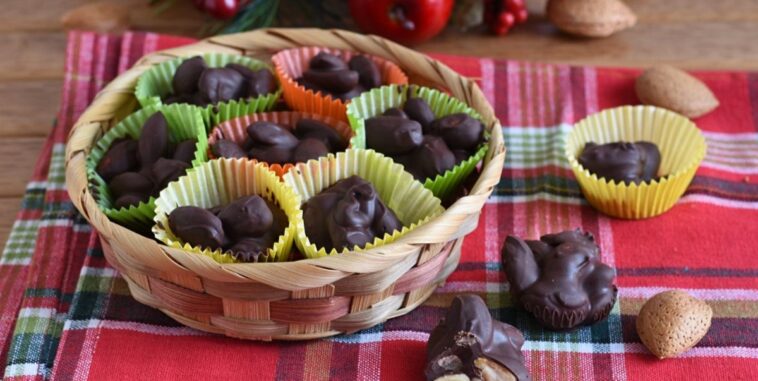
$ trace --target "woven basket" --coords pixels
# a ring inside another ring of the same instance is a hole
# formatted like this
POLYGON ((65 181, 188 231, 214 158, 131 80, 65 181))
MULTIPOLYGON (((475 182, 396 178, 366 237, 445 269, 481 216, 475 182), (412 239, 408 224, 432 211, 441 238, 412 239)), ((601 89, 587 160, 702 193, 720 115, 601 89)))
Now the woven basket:
POLYGON ((505 154, 505 149, 499 123, 475 81, 463 77, 436 60, 381 38, 337 30, 299 29, 268 29, 206 39, 194 44, 146 55, 131 69, 118 77, 104 88, 74 126, 66 149, 66 174, 68 191, 75 206, 99 233, 106 259, 123 275, 135 300, 159 309, 183 324, 205 331, 241 338, 264 340, 299 340, 325 337, 364 329, 409 312, 422 303, 454 270, 458 264, 464 236, 476 228, 482 207, 500 178, 505 154), (266 60, 276 51, 299 46, 321 46, 358 51, 386 58, 395 62, 406 71, 412 83, 421 83, 445 89, 477 110, 482 116, 487 128, 494 131, 480 177, 468 196, 462 197, 437 218, 390 244, 362 252, 354 252, 323 258, 281 263, 220 264, 207 257, 168 247, 109 221, 99 208, 88 188, 85 166, 86 158, 96 141, 123 116, 134 109, 136 102, 133 92, 138 76, 152 65, 172 58, 211 52, 241 54, 266 60))

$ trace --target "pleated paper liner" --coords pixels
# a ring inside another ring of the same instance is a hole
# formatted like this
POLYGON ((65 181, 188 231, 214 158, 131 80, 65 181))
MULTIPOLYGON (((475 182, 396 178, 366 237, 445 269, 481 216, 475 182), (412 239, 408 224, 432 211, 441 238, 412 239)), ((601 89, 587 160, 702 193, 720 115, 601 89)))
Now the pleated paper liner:
MULTIPOLYGON (((356 131, 358 147, 366 148, 365 135, 365 120, 371 117, 380 115, 389 108, 396 107, 402 107, 408 98, 421 98, 428 102, 432 110, 437 118, 456 113, 465 113, 478 120, 482 119, 478 113, 463 102, 447 94, 435 89, 413 85, 399 86, 395 85, 381 87, 362 94, 354 99, 347 107, 347 117, 352 128, 356 131)), ((429 178, 424 181, 424 186, 429 189, 440 199, 444 199, 451 195, 472 172, 487 153, 489 133, 485 131, 485 141, 479 146, 474 154, 451 169, 433 178, 429 178)))
POLYGON ((144 202, 124 208, 117 209, 112 205, 115 201, 111 195, 107 184, 96 171, 96 167, 113 142, 117 139, 127 137, 138 139, 141 133, 143 123, 156 112, 162 112, 166 119, 171 143, 192 138, 197 140, 195 156, 191 166, 195 167, 207 161, 208 142, 201 110, 196 107, 184 104, 178 104, 161 107, 155 106, 148 106, 131 114, 107 132, 96 144, 87 159, 87 173, 90 186, 99 206, 110 219, 128 227, 142 231, 147 230, 148 234, 154 216, 155 198, 151 197, 148 202, 144 202))
MULTIPOLYGON (((298 120, 306 118, 313 119, 325 123, 333 128, 349 143, 348 148, 355 146, 355 133, 347 123, 327 116, 309 113, 292 111, 277 112, 259 113, 244 116, 232 119, 215 126, 210 134, 209 141, 209 147, 211 146, 220 139, 225 139, 233 141, 238 144, 242 144, 248 136, 246 129, 248 125, 258 121, 268 121, 292 128, 294 128, 298 120)), ((281 177, 292 168, 294 164, 272 164, 261 162, 266 165, 280 177, 281 177)), ((211 158, 216 158, 208 148, 208 156, 211 158)))
POLYGON ((585 197, 592 206, 604 213, 615 217, 629 219, 640 219, 656 216, 669 210, 685 192, 706 152, 706 142, 700 131, 692 121, 678 114, 664 109, 651 106, 625 106, 606 110, 589 116, 577 123, 567 137, 565 153, 585 197), (602 144, 620 141, 630 142, 647 141, 657 144, 661 154, 661 162, 658 174, 659 179, 639 184, 619 182, 596 177, 576 161, 587 142, 602 144))
POLYGON ((283 177, 284 182, 294 189, 304 203, 309 199, 340 180, 356 175, 372 183, 381 199, 396 215, 403 225, 402 230, 376 238, 364 247, 345 248, 341 250, 333 249, 329 251, 322 247, 316 247, 307 237, 303 220, 298 220, 296 243, 301 252, 309 259, 353 251, 364 250, 390 243, 441 214, 444 210, 439 199, 398 165, 388 157, 372 150, 349 149, 343 152, 298 164, 283 177))
POLYGON ((227 204, 243 196, 257 195, 279 206, 288 218, 288 224, 281 236, 267 252, 265 256, 258 258, 258 262, 279 262, 288 260, 296 233, 296 226, 302 224, 302 212, 300 208, 300 198, 293 190, 282 183, 277 175, 262 164, 243 159, 230 159, 222 158, 208 161, 191 172, 172 183, 161 192, 156 202, 153 231, 155 238, 169 246, 199 254, 208 256, 221 263, 236 263, 237 261, 231 254, 220 249, 201 248, 182 242, 170 229, 168 222, 168 213, 180 206, 196 206, 206 208, 227 204))
MULTIPOLYGON (((338 56, 347 61, 359 53, 351 51, 320 47, 302 47, 280 51, 271 58, 275 66, 275 71, 283 90, 283 96, 289 107, 295 110, 325 115, 340 120, 346 120, 346 103, 329 95, 312 91, 297 83, 295 79, 301 76, 308 67, 310 59, 320 52, 327 52, 338 56)), ((363 54, 377 64, 382 78, 382 84, 408 84, 408 77, 396 64, 388 60, 379 57, 363 54)))
MULTIPOLYGON (((163 105, 162 99, 173 93, 172 82, 174 74, 181 63, 193 56, 188 56, 166 61, 156 65, 143 73, 138 79, 135 90, 135 96, 143 107, 150 106, 163 105)), ((239 100, 234 100, 206 106, 203 110, 203 116, 208 129, 213 125, 239 116, 273 109, 281 94, 281 88, 276 92, 254 98, 239 100)), ((230 63, 245 65, 253 70, 266 69, 271 70, 269 66, 258 60, 239 55, 213 53, 201 54, 208 67, 218 68, 230 63)))

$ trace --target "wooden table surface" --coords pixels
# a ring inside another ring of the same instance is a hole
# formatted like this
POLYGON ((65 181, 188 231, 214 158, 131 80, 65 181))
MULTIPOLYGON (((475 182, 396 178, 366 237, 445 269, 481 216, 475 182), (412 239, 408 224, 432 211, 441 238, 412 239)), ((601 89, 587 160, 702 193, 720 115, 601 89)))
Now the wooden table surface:
MULTIPOLYGON (((612 66, 645 66, 655 63, 670 63, 685 68, 758 70, 758 0, 628 0, 627 4, 637 13, 639 21, 636 27, 605 39, 589 40, 562 35, 543 16, 544 0, 527 0, 530 16, 528 23, 517 28, 505 37, 447 32, 416 49, 462 55, 473 55, 524 60, 612 66)), ((50 130, 58 106, 62 81, 66 37, 58 21, 62 13, 89 1, 83 0, 2 0, 0 17, 0 142, 0 248, 4 245, 43 141, 50 130)), ((133 28, 194 36, 205 17, 191 7, 189 0, 178 0, 176 5, 158 18, 146 5, 148 0, 118 0, 130 5, 133 28)))

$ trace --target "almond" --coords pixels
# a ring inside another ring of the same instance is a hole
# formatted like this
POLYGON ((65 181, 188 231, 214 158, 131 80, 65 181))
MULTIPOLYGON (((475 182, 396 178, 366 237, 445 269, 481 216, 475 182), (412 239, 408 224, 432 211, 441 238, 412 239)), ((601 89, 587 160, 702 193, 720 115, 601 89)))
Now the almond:
POLYGON ((659 65, 648 69, 637 78, 635 85, 637 96, 642 103, 662 107, 677 112, 690 118, 695 118, 710 112, 719 106, 719 101, 707 86, 702 81, 679 69, 666 65, 659 65))
POLYGON ((670 290, 655 295, 643 305, 636 319, 636 329, 643 344, 656 356, 660 359, 676 356, 690 349, 702 339, 709 329, 713 313, 711 308, 703 301, 693 297, 687 293, 679 290, 670 290))
POLYGON ((637 21, 636 15, 621 0, 550 0, 547 5, 546 13, 549 20, 557 27, 567 33, 588 37, 606 37, 624 29, 634 26, 637 21))
POLYGON ((61 18, 61 23, 65 29, 75 29, 88 30, 103 33, 120 33, 129 28, 130 23, 129 8, 122 4, 117 3, 113 1, 100 1, 83 5, 66 12, 61 18))

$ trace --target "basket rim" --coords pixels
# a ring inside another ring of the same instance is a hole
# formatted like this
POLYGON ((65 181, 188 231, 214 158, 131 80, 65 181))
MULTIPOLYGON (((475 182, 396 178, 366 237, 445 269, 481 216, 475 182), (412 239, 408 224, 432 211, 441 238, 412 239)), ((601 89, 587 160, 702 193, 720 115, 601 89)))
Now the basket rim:
MULTIPOLYGON (((352 50, 385 58, 395 63, 406 72, 432 81, 446 87, 453 96, 461 100, 479 113, 489 132, 501 131, 500 123, 476 82, 459 74, 446 65, 430 57, 380 37, 335 29, 291 28, 269 28, 242 33, 207 38, 190 45, 155 52, 143 57, 131 68, 117 77, 99 92, 71 129, 66 146, 65 160, 67 189, 74 205, 102 236, 112 237, 114 232, 127 237, 132 242, 157 245, 174 267, 204 277, 172 259, 168 252, 174 249, 133 232, 110 221, 97 206, 86 183, 86 158, 99 137, 114 125, 112 121, 121 117, 123 106, 137 102, 133 94, 138 77, 154 65, 179 57, 213 52, 239 54, 254 58, 263 54, 272 55, 277 51, 300 46, 318 46, 352 50)), ((395 242, 365 251, 345 253, 335 256, 278 263, 251 263, 237 264, 203 263, 218 275, 233 276, 228 281, 247 282, 272 268, 306 268, 323 271, 334 270, 322 280, 327 284, 355 273, 367 273, 381 270, 398 262, 418 249, 418 245, 428 245, 461 238, 475 229, 483 205, 500 179, 505 155, 505 147, 502 133, 491 133, 490 148, 483 162, 480 175, 469 195, 460 198, 440 215, 395 242), (230 271, 237 268, 246 270, 242 272, 230 271)), ((198 256, 201 263, 205 258, 198 256)))

